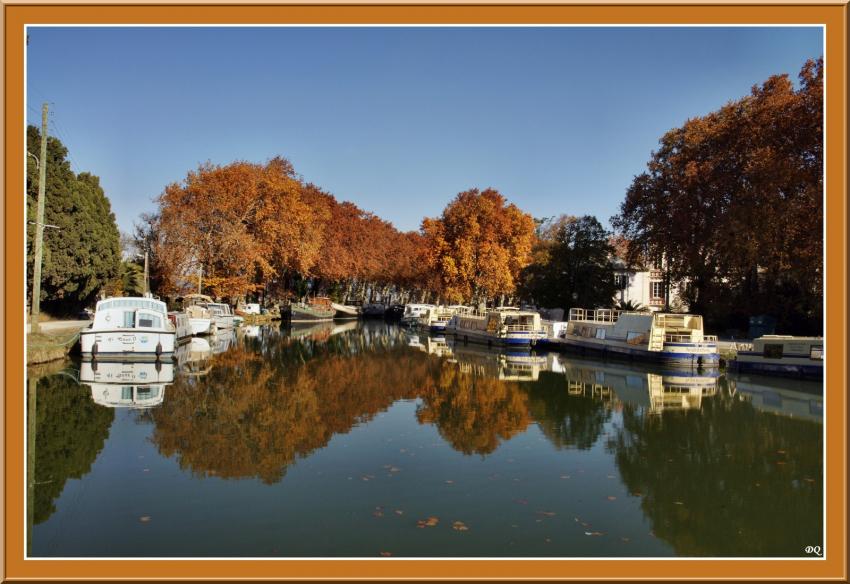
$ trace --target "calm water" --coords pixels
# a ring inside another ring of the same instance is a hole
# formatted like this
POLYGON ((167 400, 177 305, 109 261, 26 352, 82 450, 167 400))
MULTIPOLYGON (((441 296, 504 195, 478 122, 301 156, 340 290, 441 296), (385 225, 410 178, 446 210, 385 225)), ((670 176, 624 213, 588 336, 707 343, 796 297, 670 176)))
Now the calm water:
POLYGON ((32 556, 494 556, 803 556, 806 545, 822 545, 822 385, 769 378, 731 378, 713 373, 677 373, 634 364, 597 361, 556 354, 509 354, 413 334, 382 322, 305 328, 247 327, 232 336, 182 347, 178 364, 157 369, 150 364, 70 363, 31 373, 38 383, 30 382, 29 446, 34 446, 30 515, 32 556))

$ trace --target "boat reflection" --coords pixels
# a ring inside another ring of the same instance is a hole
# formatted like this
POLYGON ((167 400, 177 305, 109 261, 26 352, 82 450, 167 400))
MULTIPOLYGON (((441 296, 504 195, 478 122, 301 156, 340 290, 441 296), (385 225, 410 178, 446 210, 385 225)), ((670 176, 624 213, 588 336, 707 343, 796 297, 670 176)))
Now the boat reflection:
POLYGON ((512 350, 501 347, 490 349, 482 345, 458 342, 454 339, 449 339, 448 344, 452 352, 452 356, 460 365, 461 371, 465 373, 475 373, 503 381, 534 381, 538 380, 540 373, 547 370, 549 362, 546 355, 541 355, 525 350, 512 350))
POLYGON ((729 379, 730 392, 737 395, 760 411, 823 423, 823 383, 819 381, 813 381, 742 374, 736 374, 729 379))
POLYGON ((225 352, 235 347, 237 343, 237 334, 234 329, 229 328, 227 329, 219 329, 214 336, 210 337, 212 354, 217 355, 225 352))
POLYGON ((103 362, 83 361, 80 370, 80 383, 90 387, 92 398, 98 405, 113 408, 136 408, 141 409, 154 407, 160 405, 164 398, 165 386, 174 382, 174 364, 170 362, 163 363, 139 362, 103 362))
POLYGON ((193 337, 190 341, 178 347, 175 355, 177 362, 177 366, 180 373, 192 376, 199 376, 206 375, 212 369, 211 357, 213 353, 212 348, 207 339, 198 337, 193 337))
POLYGON ((567 380, 567 390, 570 395, 579 395, 604 400, 614 400, 645 408, 648 412, 656 414, 666 410, 700 409, 703 399, 717 394, 719 374, 716 370, 695 371, 655 369, 642 364, 622 365, 618 363, 586 360, 562 355, 552 355, 551 370, 563 373, 567 380))

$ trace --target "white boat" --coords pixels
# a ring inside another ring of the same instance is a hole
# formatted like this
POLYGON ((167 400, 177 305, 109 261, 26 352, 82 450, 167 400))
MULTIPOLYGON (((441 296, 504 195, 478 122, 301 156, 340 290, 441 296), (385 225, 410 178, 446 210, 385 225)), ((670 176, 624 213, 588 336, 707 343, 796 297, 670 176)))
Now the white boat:
POLYGON ((359 317, 360 313, 360 309, 356 306, 346 305, 332 302, 331 307, 336 310, 335 319, 355 319, 359 317))
POLYGON ((170 311, 168 314, 168 319, 175 328, 175 332, 178 344, 179 343, 187 341, 193 334, 192 329, 188 315, 186 313, 177 311, 170 311))
POLYGON ((206 335, 215 332, 212 316, 207 308, 198 304, 185 306, 184 311, 188 318, 193 335, 206 335))
POLYGON ((174 381, 174 364, 170 362, 114 362, 82 361, 80 372, 80 382, 91 387, 93 401, 98 404, 107 407, 149 408, 159 405, 163 402, 165 387, 174 381))
POLYGON ((739 349, 736 358, 732 363, 733 367, 741 372, 750 372, 771 375, 802 377, 817 379, 823 379, 824 349, 824 339, 820 337, 800 337, 781 335, 765 335, 754 340, 751 347, 747 347, 743 350, 739 349))
POLYGON ((233 329, 236 325, 237 321, 231 310, 229 305, 224 303, 217 303, 211 302, 206 304, 206 308, 209 310, 214 323, 218 329, 233 329))
POLYGON ((175 347, 175 327, 168 321, 166 303, 152 298, 130 297, 118 297, 102 300, 97 303, 94 319, 91 325, 80 333, 81 352, 85 355, 125 356, 132 354, 155 356, 163 354, 173 354, 175 347))
POLYGON ((435 305, 429 304, 417 304, 414 303, 410 304, 406 304, 400 322, 401 326, 416 326, 419 322, 420 319, 429 309, 436 308, 435 305))
POLYGON ((539 313, 524 311, 508 307, 501 307, 484 313, 472 312, 454 315, 446 325, 446 332, 466 341, 482 342, 490 344, 525 346, 532 346, 547 338, 539 313))
POLYGON ((502 381, 512 381, 516 382, 537 381, 541 373, 548 369, 547 355, 538 355, 525 348, 505 348, 491 349, 479 344, 465 344, 455 339, 449 342, 452 360, 457 362, 462 373, 478 375, 498 379, 502 381))
POLYGON ((667 365, 695 367, 719 367, 719 355, 716 337, 703 334, 703 318, 699 315, 655 312, 630 312, 611 309, 584 309, 572 308, 569 313, 569 320, 560 337, 546 339, 547 343, 558 348, 586 353, 593 353, 659 362, 667 365))
POLYGON ((211 350, 213 355, 222 353, 236 346, 237 340, 236 331, 232 328, 219 330, 215 336, 210 339, 211 350))
POLYGON ((447 324, 455 314, 464 314, 472 312, 471 308, 460 305, 453 305, 449 306, 438 306, 429 308, 420 316, 418 324, 424 330, 436 333, 445 332, 447 324))

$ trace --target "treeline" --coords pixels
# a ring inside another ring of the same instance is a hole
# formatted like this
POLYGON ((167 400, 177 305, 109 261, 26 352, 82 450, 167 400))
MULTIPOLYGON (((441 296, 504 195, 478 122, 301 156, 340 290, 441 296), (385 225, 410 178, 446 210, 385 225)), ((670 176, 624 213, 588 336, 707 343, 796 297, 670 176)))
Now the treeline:
POLYGON ((424 218, 419 232, 400 232, 387 222, 302 180, 287 160, 278 157, 264 164, 237 162, 226 166, 202 165, 179 184, 169 185, 158 199, 159 214, 148 218, 136 237, 152 250, 159 293, 178 294, 197 287, 197 274, 202 271, 204 291, 233 300, 248 295, 274 300, 325 292, 340 300, 426 301, 476 304, 528 302, 543 307, 610 307, 617 289, 613 275, 617 269, 645 270, 652 264, 662 267, 666 290, 676 289, 690 311, 704 315, 709 330, 748 329, 748 317, 766 313, 777 318, 777 330, 789 333, 822 333, 823 279, 823 60, 806 62, 799 75, 799 89, 785 75, 773 76, 746 96, 664 134, 645 171, 633 179, 609 233, 594 216, 563 216, 535 220, 493 189, 461 191, 438 218, 424 218))
POLYGON ((203 164, 182 182, 169 185, 158 198, 158 213, 144 217, 137 227, 136 237, 139 247, 149 250, 153 266, 152 281, 160 294, 174 296, 196 289, 200 282, 203 292, 233 300, 250 296, 273 301, 319 293, 329 294, 340 300, 451 301, 482 300, 513 293, 520 271, 527 263, 534 235, 534 221, 494 190, 461 192, 439 218, 424 220, 421 232, 401 232, 388 222, 301 179, 287 160, 277 157, 264 164, 237 162, 225 166, 203 164))
POLYGON ((634 179, 618 214, 611 222, 629 241, 630 259, 637 264, 647 258, 662 258, 670 281, 679 283, 691 311, 704 314, 710 327, 720 331, 729 327, 746 330, 749 315, 769 314, 777 318, 779 332, 823 334, 823 59, 806 62, 799 74, 799 88, 785 75, 774 76, 752 89, 751 94, 703 117, 694 118, 663 136, 645 171, 634 179))

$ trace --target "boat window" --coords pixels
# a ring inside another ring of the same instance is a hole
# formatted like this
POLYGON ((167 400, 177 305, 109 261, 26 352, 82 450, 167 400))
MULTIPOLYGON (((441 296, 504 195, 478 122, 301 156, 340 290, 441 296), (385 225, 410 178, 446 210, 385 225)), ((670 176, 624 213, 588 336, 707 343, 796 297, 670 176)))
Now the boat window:
POLYGON ((782 358, 783 354, 783 344, 764 344, 764 357, 769 358, 782 358))
POLYGON ((823 360, 823 346, 812 346, 810 350, 810 359, 817 360, 823 360))
POLYGON ((139 327, 152 328, 162 328, 162 323, 161 319, 157 316, 152 315, 148 314, 140 314, 139 317, 139 327))
POLYGON ((606 334, 606 330, 602 328, 597 328, 596 331, 596 338, 604 340, 606 334))
POLYGON ((135 324, 135 311, 124 311, 124 321, 123 326, 126 328, 134 328, 135 324))
POLYGON ((131 400, 133 396, 133 386, 123 386, 121 389, 121 399, 124 400, 131 400))

